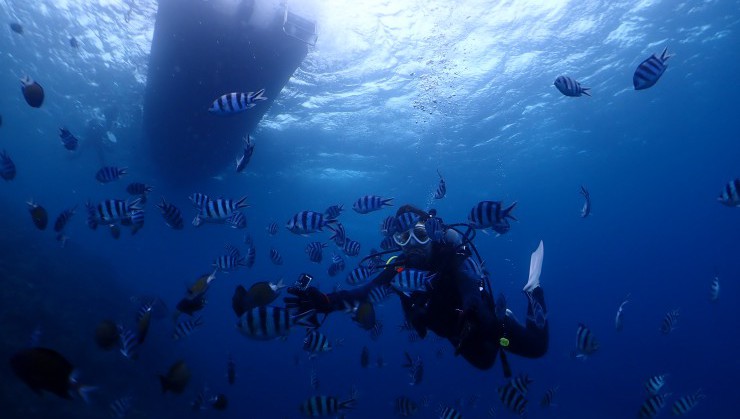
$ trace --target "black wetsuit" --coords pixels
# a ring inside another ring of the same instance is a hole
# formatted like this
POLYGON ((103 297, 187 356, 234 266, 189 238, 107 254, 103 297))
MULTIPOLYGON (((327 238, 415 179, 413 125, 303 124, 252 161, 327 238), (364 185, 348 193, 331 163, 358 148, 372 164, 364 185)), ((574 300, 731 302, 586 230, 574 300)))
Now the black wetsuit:
POLYGON ((535 358, 543 356, 547 350, 549 338, 547 321, 539 328, 534 319, 533 301, 541 306, 543 317, 545 308, 544 295, 541 288, 537 287, 528 295, 529 301, 526 325, 522 325, 510 316, 502 315, 498 319, 493 298, 485 288, 479 275, 466 268, 465 260, 472 255, 462 246, 445 245, 434 242, 430 258, 413 255, 401 254, 368 284, 348 291, 340 291, 326 295, 331 311, 341 310, 367 300, 372 289, 379 287, 389 287, 399 269, 412 268, 437 273, 426 291, 416 291, 409 294, 398 292, 407 319, 423 338, 429 329, 440 336, 448 339, 456 349, 456 353, 462 355, 466 360, 479 369, 488 369, 493 365, 501 345, 501 337, 508 340, 507 351, 524 357, 535 358))

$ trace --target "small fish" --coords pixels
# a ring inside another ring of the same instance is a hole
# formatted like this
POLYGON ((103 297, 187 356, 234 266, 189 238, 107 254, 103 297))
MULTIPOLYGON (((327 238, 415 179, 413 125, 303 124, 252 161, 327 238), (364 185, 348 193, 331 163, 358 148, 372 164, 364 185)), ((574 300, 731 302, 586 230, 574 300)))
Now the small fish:
POLYGON ((644 402, 639 411, 638 416, 641 418, 652 418, 658 415, 665 405, 666 404, 666 400, 671 394, 665 394, 663 395, 655 395, 650 397, 644 402))
POLYGON ((98 170, 95 176, 96 180, 102 183, 108 183, 114 181, 118 179, 123 175, 127 174, 127 168, 120 168, 112 166, 105 166, 98 170))
POLYGON ((178 230, 182 230, 184 227, 184 223, 181 211, 176 206, 172 204, 167 202, 163 197, 160 203, 156 205, 161 211, 163 217, 167 226, 173 229, 178 230))
POLYGON ((440 410, 440 414, 439 417, 441 419, 461 419, 463 418, 462 414, 458 412, 455 408, 451 407, 445 407, 440 410))
POLYGON ((72 364, 57 351, 41 347, 34 347, 20 350, 11 356, 10 364, 15 375, 26 384, 36 393, 41 395, 43 390, 54 394, 65 399, 72 399, 72 393, 78 394, 85 402, 89 402, 88 395, 96 387, 85 386, 78 381, 77 372, 72 364))
POLYGON ((79 141, 70 131, 65 128, 60 128, 60 137, 63 147, 69 151, 73 151, 77 149, 79 141))
POLYGON ((359 267, 354 269, 347 275, 346 282, 351 285, 355 286, 360 285, 367 281, 371 274, 371 270, 367 268, 363 267, 359 267))
POLYGON ((740 177, 739 179, 735 179, 727 183, 719 196, 718 195, 717 201, 727 206, 732 207, 740 207, 740 177))
POLYGON ((517 203, 516 201, 504 209, 502 201, 481 201, 472 208, 468 215, 468 219, 473 228, 480 229, 484 229, 490 227, 499 234, 507 233, 510 227, 507 219, 518 221, 510 212, 516 207, 517 203))
POLYGON ((392 283, 399 291, 424 291, 432 288, 431 283, 435 277, 436 273, 429 272, 411 268, 404 269, 393 277, 392 283))
POLYGON ((305 251, 308 255, 310 261, 314 263, 321 263, 323 256, 323 249, 328 245, 317 241, 309 243, 306 247, 305 251))
POLYGON ((530 379, 527 374, 522 374, 512 379, 506 384, 513 387, 523 395, 526 396, 528 392, 528 388, 529 384, 533 383, 535 380, 530 379))
POLYGON ((445 243, 446 228, 443 223, 441 219, 437 217, 429 217, 424 223, 424 228, 428 236, 432 241, 440 243, 445 243))
POLYGON ((16 174, 16 166, 5 149, 0 154, 0 177, 7 181, 15 179, 16 174))
POLYGON ((342 247, 347 239, 346 234, 344 227, 341 223, 337 222, 336 224, 332 225, 326 225, 332 232, 331 237, 330 235, 329 240, 333 240, 337 246, 342 247))
POLYGON ((194 320, 190 320, 190 319, 179 322, 176 326, 173 335, 173 339, 178 340, 185 338, 191 335, 195 330, 199 328, 203 325, 202 319, 203 318, 199 317, 194 320))
POLYGON ((203 309, 206 305, 207 301, 204 294, 200 294, 190 297, 185 297, 180 300, 176 305, 176 309, 178 313, 183 313, 191 316, 195 313, 203 309))
POLYGON ((391 296, 392 292, 391 288, 385 285, 381 285, 372 288, 368 293, 368 301, 374 304, 380 304, 386 299, 391 296))
POLYGON ((111 199, 100 202, 95 208, 96 223, 107 224, 123 220, 130 217, 131 211, 142 210, 141 201, 138 197, 130 202, 128 201, 117 200, 111 199))
POLYGON ((695 392, 694 394, 681 397, 673 403, 672 409, 671 409, 674 416, 682 416, 687 414, 696 407, 697 404, 706 397, 700 389, 695 392))
POLYGON ((176 394, 182 394, 184 391, 191 377, 191 373, 185 362, 182 360, 178 360, 170 367, 166 375, 159 375, 160 385, 163 393, 170 391, 176 394))
POLYGON ((276 222, 272 222, 267 226, 266 230, 270 236, 273 236, 277 234, 279 230, 279 226, 276 222))
POLYGON ((237 158, 236 163, 236 172, 241 173, 246 167, 249 162, 254 151, 254 145, 249 135, 244 138, 244 146, 243 150, 242 155, 237 158))
POLYGON ((245 263, 248 268, 251 268, 254 264, 256 257, 256 250, 252 239, 250 235, 246 235, 244 241, 247 247, 245 254, 245 263))
POLYGON ((303 415, 311 417, 337 416, 348 410, 353 409, 356 402, 356 399, 349 399, 341 402, 337 397, 329 396, 314 396, 307 399, 300 405, 299 410, 303 415))
POLYGON ((303 235, 316 232, 323 231, 323 227, 335 221, 331 220, 325 220, 322 213, 311 211, 301 211, 293 216, 286 224, 286 228, 293 233, 303 235))
POLYGON ((281 307, 267 307, 261 306, 245 312, 239 316, 237 323, 238 330, 245 336, 252 339, 261 340, 269 340, 289 335, 290 329, 295 325, 315 326, 309 322, 311 317, 314 313, 310 311, 293 315, 289 310, 281 307))
POLYGON ((386 206, 390 206, 394 205, 390 202, 394 199, 392 198, 384 198, 379 196, 373 195, 366 195, 362 197, 357 199, 353 204, 353 210, 361 214, 366 214, 370 212, 376 211, 386 206))
POLYGON ((334 253, 332 256, 332 261, 328 269, 329 276, 336 276, 339 272, 344 271, 346 265, 344 259, 338 254, 334 253))
POLYGON ((320 383, 317 371, 315 369, 311 369, 310 376, 310 384, 312 389, 317 391, 320 387, 320 383))
POLYGON ((61 232, 64 228, 75 212, 76 206, 74 208, 68 209, 63 210, 57 218, 54 225, 54 232, 61 232))
POLYGON ((620 305, 616 314, 615 321, 615 328, 617 331, 621 331, 623 327, 623 323, 624 307, 629 301, 628 299, 625 299, 620 305))
POLYGON ((120 353, 126 358, 134 360, 138 358, 138 352, 140 344, 138 338, 136 334, 130 330, 124 327, 119 325, 118 328, 118 332, 120 348, 120 353))
POLYGON ((41 206, 32 201, 28 201, 27 203, 34 225, 40 230, 45 230, 48 223, 48 215, 46 210, 41 206))
POLYGON ((547 390, 540 402, 540 406, 544 408, 547 408, 552 406, 556 406, 553 402, 554 397, 559 387, 553 387, 548 389, 547 390))
POLYGON ((672 56, 668 54, 666 46, 660 56, 654 54, 640 63, 634 73, 633 78, 633 83, 635 90, 643 90, 654 86, 667 68, 666 61, 672 56))
POLYGON ((395 399, 395 413, 402 417, 409 417, 415 415, 418 411, 418 405, 412 400, 405 396, 401 396, 395 399))
POLYGON ((263 88, 256 92, 241 93, 235 92, 225 94, 213 101, 212 105, 208 110, 211 114, 225 115, 229 115, 243 112, 254 107, 258 101, 268 100, 268 98, 263 96, 265 89, 263 88))
POLYGON ((145 216, 145 212, 142 210, 134 210, 129 213, 129 217, 122 220, 122 225, 130 226, 132 230, 132 235, 137 233, 144 226, 145 216))
POLYGON ((583 95, 590 96, 589 87, 583 87, 579 82, 572 78, 568 76, 561 75, 556 78, 553 84, 563 95, 571 97, 579 97, 583 95))
POLYGON ((522 416, 526 413, 526 408, 528 401, 526 400, 524 395, 511 385, 505 385, 498 388, 499 398, 505 406, 513 412, 522 416))
POLYGON ((120 419, 124 418, 131 412, 132 408, 132 397, 124 397, 117 399, 110 403, 109 407, 112 417, 120 419))
POLYGON ((418 356, 414 360, 406 351, 405 354, 406 362, 401 366, 408 369, 408 373, 411 380, 408 385, 419 385, 423 379, 424 369, 424 365, 422 360, 420 356, 418 356))
POLYGON ((439 171, 440 170, 437 170, 440 180, 439 178, 439 183, 434 193, 434 199, 443 199, 446 195, 446 184, 444 179, 439 171))
POLYGON ((21 35, 24 33, 24 29, 22 25, 20 23, 14 22, 9 24, 12 31, 18 34, 22 34, 21 35))
POLYGON ((344 245, 342 247, 343 252, 348 256, 357 256, 359 253, 361 248, 361 244, 359 242, 346 238, 344 245))
POLYGON ((718 301, 720 293, 720 286, 719 279, 716 275, 712 281, 710 287, 710 291, 709 298, 711 302, 715 302, 718 301))
POLYGON ((576 341, 576 357, 581 358, 585 358, 589 356, 595 352, 599 349, 599 345, 592 333, 590 329, 582 323, 580 322, 577 330, 576 341))
POLYGON ((153 188, 152 186, 143 183, 137 182, 131 182, 126 188, 127 193, 131 195, 146 195, 151 192, 152 192, 153 188))
POLYGON ((584 196, 585 200, 581 213, 581 217, 584 218, 588 217, 591 211, 591 205, 590 194, 588 190, 583 186, 581 186, 581 190, 580 193, 584 196))
POLYGON ((323 334, 317 330, 310 330, 307 334, 303 342, 303 349, 313 355, 322 352, 326 352, 332 350, 332 346, 327 336, 323 334))
POLYGON ((196 280, 192 285, 188 287, 187 291, 188 297, 193 298, 197 296, 205 294, 208 290, 210 283, 215 279, 215 275, 217 271, 214 270, 214 272, 210 274, 205 274, 200 276, 196 280))
POLYGON ((413 229, 420 220, 420 216, 412 212, 405 212, 396 217, 394 231, 397 232, 405 232, 409 230, 413 229))
POLYGON ((34 108, 40 108, 44 101, 45 95, 43 87, 40 84, 33 80, 28 76, 24 76, 21 80, 21 85, 22 93, 28 105, 34 108))
POLYGON ((204 221, 210 222, 221 223, 225 222, 238 210, 249 206, 246 202, 247 197, 246 196, 236 200, 220 198, 207 201, 193 221, 193 225, 197 227, 204 221))
POLYGON ((151 322, 153 306, 153 303, 149 302, 142 304, 137 312, 136 320, 137 328, 138 334, 137 332, 138 343, 143 344, 148 334, 149 329, 151 322))
POLYGON ((200 193, 194 193, 189 196, 189 199, 192 203, 195 208, 199 210, 203 209, 210 201, 210 199, 207 195, 200 193))
POLYGON ((274 264, 279 266, 283 264, 283 259, 279 252, 274 248, 270 248, 270 259, 273 263, 274 264))
POLYGON ((337 205, 332 205, 327 208, 324 212, 325 219, 329 220, 333 220, 338 218, 343 210, 343 206, 344 205, 341 204, 337 205))
POLYGON ((662 334, 666 335, 670 333, 675 330, 680 310, 676 309, 666 313, 662 321, 659 329, 662 334))
POLYGON ((396 231, 396 217, 391 215, 385 218, 381 225, 380 231, 383 236, 388 237, 393 235, 396 231))
POLYGON ((236 211, 226 220, 226 224, 235 229, 243 229, 247 227, 247 219, 241 211, 236 211))
POLYGON ((69 43, 72 48, 78 48, 79 46, 80 45, 78 40, 74 37, 70 37, 69 39, 69 43))
POLYGON ((668 374, 659 374, 661 375, 656 375, 649 378, 644 384, 645 389, 649 395, 655 395, 659 394, 660 390, 664 387, 668 374))
POLYGON ((390 250, 398 247, 395 243, 393 237, 386 237, 381 241, 380 246, 381 250, 390 250))

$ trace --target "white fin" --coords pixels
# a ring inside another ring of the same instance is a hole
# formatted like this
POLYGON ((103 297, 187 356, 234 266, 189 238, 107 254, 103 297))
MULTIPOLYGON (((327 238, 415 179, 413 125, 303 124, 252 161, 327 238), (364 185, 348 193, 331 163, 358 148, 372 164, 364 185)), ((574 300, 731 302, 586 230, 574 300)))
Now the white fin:
POLYGON ((544 255, 544 248, 543 241, 540 241, 539 245, 535 252, 532 253, 530 263, 529 277, 528 281, 523 290, 526 292, 530 292, 539 286, 539 282, 542 266, 544 255))

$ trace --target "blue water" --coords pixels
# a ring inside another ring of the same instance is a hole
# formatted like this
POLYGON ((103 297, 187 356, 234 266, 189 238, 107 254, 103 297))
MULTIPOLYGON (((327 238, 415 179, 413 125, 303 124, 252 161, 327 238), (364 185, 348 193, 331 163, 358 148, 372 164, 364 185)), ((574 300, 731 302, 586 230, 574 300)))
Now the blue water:
MULTIPOLYGON (((15 181, 0 181, 1 264, 5 276, 21 279, 4 290, 10 314, 1 322, 3 356, 22 348, 38 325, 42 331, 40 343, 60 351, 81 371, 81 381, 99 386, 90 404, 34 395, 3 365, 2 409, 14 417, 103 417, 113 399, 133 396, 131 417, 190 417, 190 403, 203 386, 230 397, 227 412, 199 412, 200 417, 299 417, 298 404, 318 393, 346 399, 353 385, 359 392, 357 407, 347 418, 391 417, 395 397, 429 398, 417 417, 437 417, 437 406, 456 406, 465 417, 486 417, 492 406, 500 417, 517 417, 500 404, 496 389, 505 382, 499 362, 489 371, 478 371, 456 356, 448 342, 431 337, 412 344, 397 327, 404 319, 395 296, 376 309, 385 331, 375 342, 343 313, 332 314, 321 330, 344 344, 312 361, 302 349, 303 330, 294 330, 286 341, 251 342, 235 330, 231 299, 235 286, 264 280, 293 282, 301 271, 315 274, 319 288, 327 292, 344 279, 325 275, 333 245, 328 248, 321 266, 309 263, 303 249, 309 241, 329 238, 324 232, 306 239, 282 229, 272 238, 264 230, 271 221, 283 225, 297 211, 345 204, 341 219, 350 237, 362 243, 362 255, 379 243, 378 225, 395 207, 361 216, 350 209, 353 202, 365 193, 394 197, 394 203, 436 208, 445 222, 465 221, 470 208, 481 200, 517 201, 516 222, 507 235, 477 234, 476 244, 490 270, 494 289, 505 294, 514 313, 524 319, 525 299, 519 291, 526 281, 530 255, 541 239, 546 244, 542 281, 549 309, 550 347, 545 358, 530 360, 509 356, 514 371, 532 377, 527 418, 634 418, 645 398, 643 382, 652 375, 668 373, 669 404, 658 417, 669 417, 672 402, 699 389, 707 396, 689 416, 707 418, 735 418, 740 344, 736 330, 740 212, 715 201, 727 181, 740 176, 739 76, 738 29, 740 2, 705 2, 691 12, 665 2, 650 3, 644 11, 627 1, 645 25, 622 50, 599 41, 619 26, 619 17, 605 8, 603 32, 594 28, 593 47, 584 39, 549 37, 538 43, 540 50, 563 39, 569 52, 594 48, 578 59, 593 98, 560 97, 550 84, 561 71, 579 74, 578 65, 563 67, 553 55, 542 65, 487 91, 465 88, 467 99, 455 99, 464 113, 440 104, 432 116, 407 117, 410 104, 378 114, 395 92, 359 93, 367 107, 354 108, 333 104, 323 108, 301 106, 303 98, 319 91, 327 97, 350 88, 336 81, 288 84, 286 96, 255 133, 256 152, 244 175, 225 167, 221 176, 174 189, 157 179, 140 133, 140 109, 145 83, 141 80, 146 52, 127 71, 96 61, 101 49, 116 53, 115 43, 96 45, 88 32, 80 54, 66 50, 66 36, 51 38, 33 32, 64 28, 61 17, 7 1, 2 21, 29 20, 23 39, 8 29, 0 38, 5 71, 0 84, 0 148, 9 152, 19 169, 15 181), (205 326, 184 341, 172 342, 170 318, 154 322, 138 362, 98 350, 91 338, 95 324, 106 317, 131 325, 136 307, 129 298, 144 294, 161 296, 172 310, 188 285, 210 269, 226 243, 242 246, 245 232, 254 238, 258 258, 253 269, 218 274, 202 313, 205 326), (84 201, 126 197, 125 186, 133 180, 152 184, 145 227, 133 237, 127 229, 117 241, 104 230, 91 231, 85 224, 84 201), (187 197, 192 191, 233 198, 248 195, 246 232, 219 225, 190 226, 193 210, 187 197), (69 243, 62 249, 52 232, 34 229, 24 202, 32 198, 47 208, 51 222, 62 209, 79 205, 68 229, 69 243), (630 89, 633 67, 666 44, 673 54, 667 71, 653 88, 638 93, 630 89), (161 395, 157 379, 176 359, 185 359, 194 374, 184 395, 161 395), (30 71, 47 89, 47 103, 39 110, 28 108, 18 91, 17 77, 30 71), (578 322, 589 325, 601 348, 586 360, 571 359, 578 322), (185 231, 169 230, 154 204, 163 196, 184 211, 185 231), (102 154, 95 152, 90 126, 110 118, 111 108, 119 109, 102 154), (409 387, 403 352, 422 356, 426 369, 422 385, 409 387), (129 176, 104 186, 93 177, 102 163, 131 167, 129 176), (71 154, 60 146, 56 130, 64 125, 81 138, 80 151, 71 154), (363 345, 388 363, 384 368, 361 369, 359 359, 363 345), (666 336, 658 331, 665 312, 681 310, 676 330, 666 336), (590 190, 594 210, 588 218, 580 218, 582 184, 590 190), (432 202, 439 168, 449 187, 446 199, 432 202), (615 310, 628 294, 623 332, 614 329, 615 310), (238 374, 235 386, 226 383, 227 354, 233 354, 238 374), (539 402, 546 389, 559 386, 552 408, 540 409, 539 402), (709 284, 716 275, 722 284, 719 302, 709 303, 709 284), (267 257, 271 246, 280 251, 286 264, 275 267, 267 257), (320 389, 310 387, 310 370, 319 372, 320 389), (613 48, 606 64, 598 52, 613 48)), ((440 99, 461 79, 436 74, 440 99)), ((150 5, 133 13, 141 20, 153 19, 150 5)), ((119 4, 99 15, 105 17, 128 9, 119 4)), ((306 60, 321 62, 321 44, 306 60)), ((295 77, 308 79, 309 66, 295 77)), ((348 272, 360 258, 348 258, 348 272)))

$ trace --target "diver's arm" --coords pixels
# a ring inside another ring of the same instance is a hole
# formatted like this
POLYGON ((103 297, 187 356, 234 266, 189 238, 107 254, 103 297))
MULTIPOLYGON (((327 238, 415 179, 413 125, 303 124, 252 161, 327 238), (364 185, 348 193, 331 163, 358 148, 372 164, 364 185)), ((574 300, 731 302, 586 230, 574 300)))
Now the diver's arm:
POLYGON ((542 356, 547 352, 549 341, 549 324, 546 319, 544 295, 542 288, 538 286, 530 292, 525 292, 529 300, 527 311, 527 319, 525 325, 518 323, 512 316, 506 315, 502 321, 503 327, 503 337, 507 339, 509 345, 505 348, 510 352, 528 358, 537 358, 542 356), (538 325, 537 315, 541 315, 542 324, 538 325))

